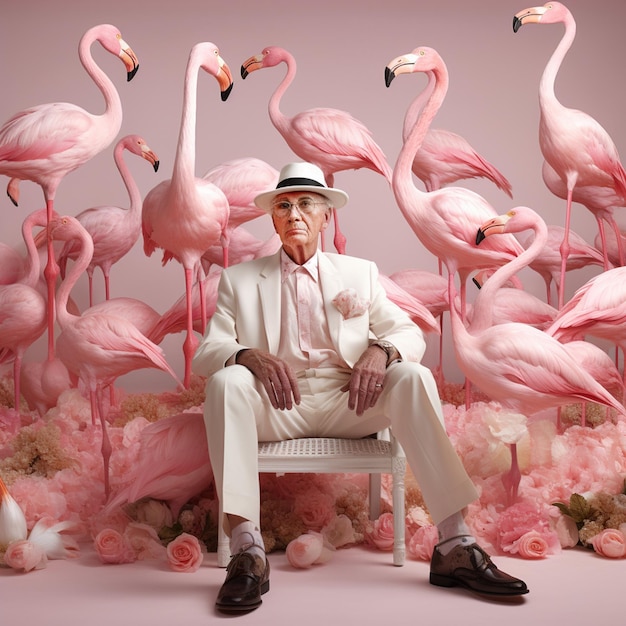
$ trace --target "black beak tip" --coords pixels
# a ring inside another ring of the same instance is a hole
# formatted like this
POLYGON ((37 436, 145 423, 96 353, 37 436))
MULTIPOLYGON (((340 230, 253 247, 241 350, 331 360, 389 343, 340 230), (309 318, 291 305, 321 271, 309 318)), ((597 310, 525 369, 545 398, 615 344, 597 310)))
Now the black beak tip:
POLYGON ((516 33, 522 25, 522 21, 516 16, 514 16, 513 21, 513 32, 516 33))
POLYGON ((129 82, 133 79, 137 72, 139 68, 139 65, 136 65, 133 69, 133 70, 127 73, 127 82, 129 82))
POLYGON ((222 101, 226 101, 228 98, 231 92, 233 87, 233 83, 231 83, 227 89, 221 92, 221 97, 222 101))
POLYGON ((395 73, 387 67, 385 69, 385 81, 386 87, 389 87, 391 83, 395 77, 395 73))
POLYGON ((241 78, 244 79, 248 76, 248 71, 242 64, 240 72, 241 74, 241 78))
POLYGON ((479 228, 477 231, 476 238, 476 245, 479 245, 486 237, 483 230, 479 228))
POLYGON ((160 163, 157 159, 153 165, 153 168, 155 173, 158 172, 159 167, 160 163))

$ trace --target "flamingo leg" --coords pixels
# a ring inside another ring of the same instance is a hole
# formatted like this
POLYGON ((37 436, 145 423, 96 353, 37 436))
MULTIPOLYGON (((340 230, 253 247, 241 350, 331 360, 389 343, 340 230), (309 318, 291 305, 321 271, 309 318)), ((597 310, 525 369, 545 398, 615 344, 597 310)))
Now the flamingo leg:
POLYGON ((185 361, 184 377, 183 382, 185 389, 189 389, 190 385, 191 371, 191 361, 195 350, 196 344, 193 340, 193 316, 192 293, 193 270, 189 268, 185 268, 186 295, 187 317, 187 333, 183 345, 183 350, 185 361))
MULTIPOLYGON (((60 268, 55 258, 53 241, 48 227, 47 230, 47 263, 44 271, 47 287, 47 319, 48 341, 48 360, 54 359, 54 335, 55 313, 55 294, 57 278, 60 272, 60 268)), ((54 215, 53 200, 49 198, 46 202, 46 216, 48 226, 54 215)))
POLYGON ((337 252, 341 254, 345 254, 346 248, 346 242, 347 240, 340 228, 338 214, 336 209, 333 209, 333 215, 335 232, 334 237, 334 244, 337 252))
POLYGON ((519 464, 517 452, 517 443, 509 444, 511 455, 511 466, 508 472, 503 476, 502 481, 505 487, 507 499, 507 505, 510 506, 516 502, 518 497, 518 489, 521 478, 521 473, 519 468, 519 464))
POLYGON ((99 386, 95 393, 99 416, 102 432, 101 452, 103 460, 104 478, 104 484, 105 498, 108 500, 110 493, 110 459, 112 452, 112 447, 108 432, 106 413, 103 406, 101 389, 99 386))
POLYGON ((564 231, 564 237, 560 247, 561 261, 560 283, 558 293, 558 307, 559 311, 563 307, 564 301, 565 280, 566 266, 570 251, 569 236, 571 215, 572 193, 573 185, 568 184, 567 200, 566 215, 566 219, 564 231))

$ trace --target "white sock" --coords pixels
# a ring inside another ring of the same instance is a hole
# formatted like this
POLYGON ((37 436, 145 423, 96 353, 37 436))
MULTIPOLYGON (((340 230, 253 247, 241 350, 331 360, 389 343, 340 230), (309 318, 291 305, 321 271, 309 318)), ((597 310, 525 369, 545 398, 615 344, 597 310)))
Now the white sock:
POLYGON ((440 542, 438 545, 438 549, 444 556, 449 553, 452 549, 459 545, 467 545, 477 542, 472 535, 470 530, 465 521, 461 512, 458 512, 445 519, 437 525, 440 542))
POLYGON ((246 551, 254 555, 257 555, 264 559, 265 557, 265 551, 263 539, 259 529, 252 521, 246 521, 236 526, 232 530, 230 542, 231 554, 236 554, 241 551, 246 551))

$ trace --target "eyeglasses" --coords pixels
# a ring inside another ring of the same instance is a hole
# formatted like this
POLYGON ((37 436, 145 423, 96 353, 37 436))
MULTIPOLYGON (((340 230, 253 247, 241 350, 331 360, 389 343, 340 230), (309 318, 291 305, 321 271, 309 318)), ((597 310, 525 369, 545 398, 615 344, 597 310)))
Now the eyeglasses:
POLYGON ((327 203, 322 201, 316 201, 310 198, 300 198, 296 203, 283 200, 272 205, 272 212, 278 217, 287 217, 291 212, 292 208, 296 208, 301 215, 308 215, 312 213, 317 205, 327 205, 327 203))

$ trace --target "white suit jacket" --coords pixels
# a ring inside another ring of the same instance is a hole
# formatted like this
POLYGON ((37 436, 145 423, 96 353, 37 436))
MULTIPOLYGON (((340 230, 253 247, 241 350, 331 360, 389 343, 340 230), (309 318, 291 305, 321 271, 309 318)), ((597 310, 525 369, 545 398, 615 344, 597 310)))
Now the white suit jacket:
MULTIPOLYGON (((319 276, 330 335, 338 354, 352 367, 373 339, 386 339, 394 344, 404 360, 420 362, 426 347, 422 331, 402 309, 388 299, 378 279, 378 271, 374 262, 339 254, 319 252, 319 276), (369 305, 363 314, 346 319, 332 301, 339 293, 348 288, 354 289, 361 300, 368 301, 369 305)), ((216 308, 193 360, 193 373, 208 377, 225 366, 228 359, 243 348, 258 348, 276 355, 279 346, 281 323, 281 280, 280 250, 274 255, 235 265, 223 271, 219 284, 216 308)))

